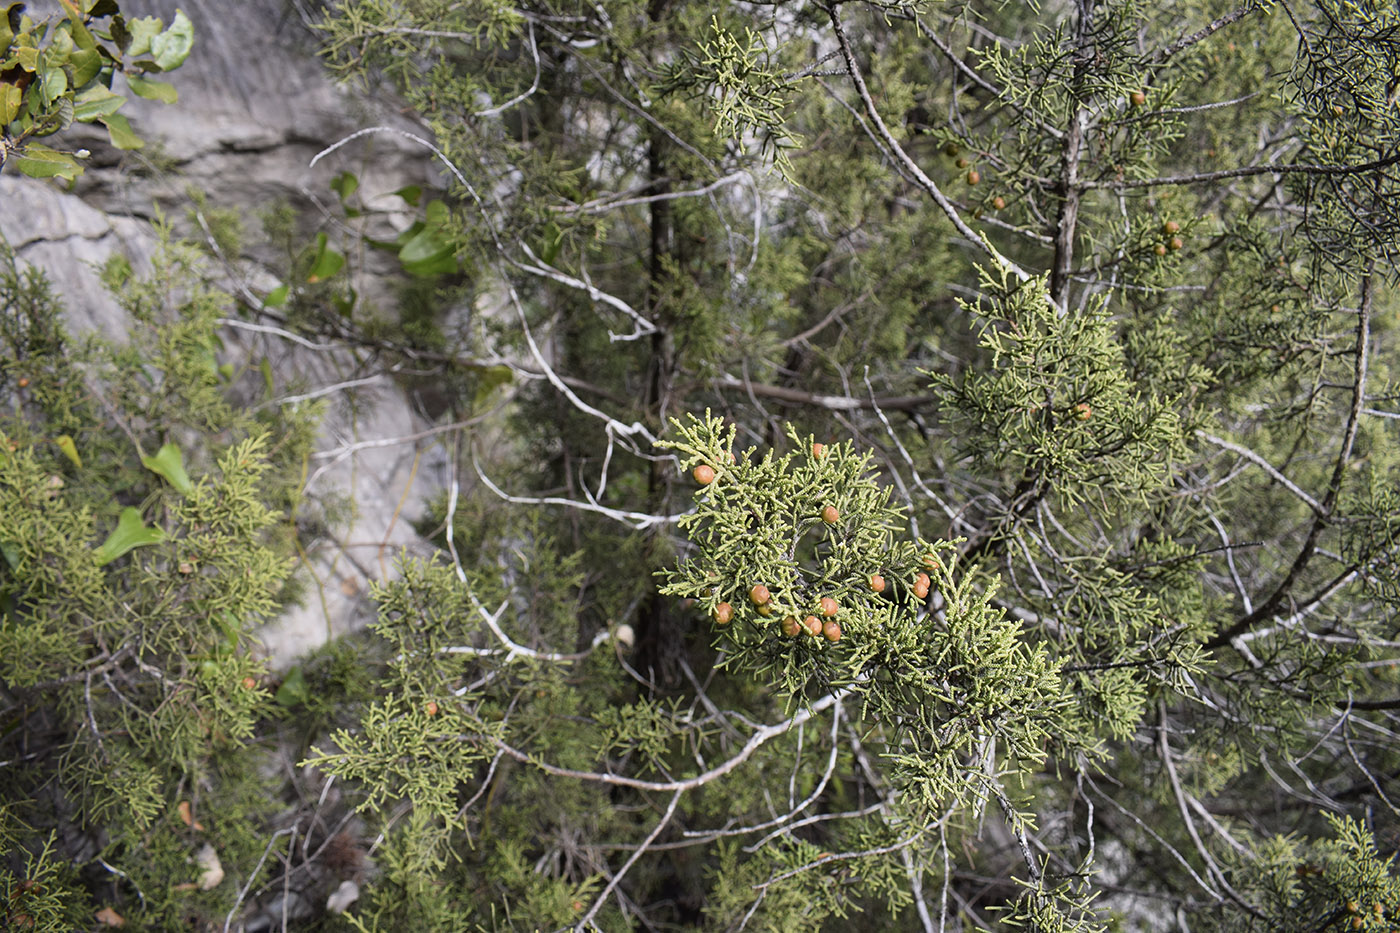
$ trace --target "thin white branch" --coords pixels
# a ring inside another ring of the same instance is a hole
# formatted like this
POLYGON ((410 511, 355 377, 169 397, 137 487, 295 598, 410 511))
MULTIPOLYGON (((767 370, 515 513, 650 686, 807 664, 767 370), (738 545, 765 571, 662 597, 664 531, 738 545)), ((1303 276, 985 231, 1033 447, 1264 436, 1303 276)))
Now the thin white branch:
POLYGON ((430 141, 420 136, 394 127, 384 126, 362 128, 348 135, 317 153, 308 164, 308 169, 313 167, 323 158, 349 143, 366 135, 384 133, 400 136, 416 143, 430 150, 447 168, 456 179, 476 198, 475 188, 469 184, 465 176, 447 156, 444 152, 430 141))
POLYGON ((591 908, 573 929, 580 931, 592 923, 593 918, 601 908, 603 904, 624 876, 661 833, 673 815, 684 790, 678 789, 674 794, 663 816, 651 833, 637 848, 612 878, 608 884, 600 894, 591 908))
POLYGON ((533 82, 529 88, 524 92, 498 106, 473 113, 477 117, 494 116, 529 98, 537 91, 541 74, 540 59, 534 33, 533 23, 527 21, 529 43, 535 69, 533 82))
POLYGON ((545 359, 533 336, 527 320, 523 306, 513 285, 506 281, 508 293, 516 310, 528 345, 539 367, 551 384, 580 411, 604 421, 608 431, 630 439, 638 435, 653 447, 658 440, 639 420, 626 425, 583 401, 564 382, 545 359))
POLYGON ((383 374, 378 374, 364 378, 355 379, 329 385, 307 393, 270 400, 259 405, 259 409, 269 407, 274 405, 281 406, 312 400, 349 389, 372 384, 382 381, 388 378, 383 374))
POLYGON ((924 189, 964 237, 982 250, 998 265, 1010 271, 1021 281, 1028 281, 1031 277, 1029 273, 999 253, 986 238, 978 234, 962 219, 956 207, 898 143, 883 120, 866 84, 841 21, 837 6, 833 5, 826 9, 844 61, 864 110, 884 146, 897 163, 924 189))
POLYGON ((516 760, 537 768, 553 776, 566 777, 647 791, 662 792, 683 791, 702 786, 734 770, 746 761, 764 744, 813 718, 841 701, 855 691, 854 685, 825 696, 783 722, 763 727, 755 732, 740 751, 722 764, 692 778, 662 782, 645 781, 611 773, 589 772, 563 768, 546 763, 489 735, 484 736, 487 740, 516 760))
POLYGON ((703 837, 709 839, 746 834, 770 828, 790 821, 819 798, 824 791, 834 770, 840 745, 836 740, 836 734, 842 721, 842 709, 839 700, 833 715, 831 740, 832 746, 828 761, 821 779, 809 796, 786 813, 761 823, 742 827, 719 830, 689 830, 682 833, 685 838, 703 837))
POLYGON ((658 525, 676 523, 685 513, 668 516, 614 509, 596 504, 563 497, 524 497, 511 495, 498 488, 482 470, 474 455, 473 463, 478 475, 487 488, 504 501, 514 504, 563 506, 596 513, 628 525, 639 530, 658 525))
POLYGON ((322 351, 342 349, 342 345, 316 343, 285 329, 268 325, 257 324, 229 318, 219 318, 216 323, 226 327, 277 336, 311 350, 322 351))
POLYGON ((737 181, 750 179, 748 172, 735 172, 700 188, 672 191, 649 195, 630 197, 621 197, 616 200, 600 198, 580 204, 555 209, 561 213, 600 213, 616 208, 672 200, 704 196, 737 181))
POLYGON ((1292 482, 1281 472, 1261 456, 1250 449, 1210 434, 1202 430, 1197 430, 1196 435, 1211 444, 1235 453, 1258 466, 1306 504, 1316 515, 1323 515, 1324 511, 1320 503, 1292 482))
POLYGON ((516 268, 529 273, 587 293, 591 299, 614 308, 633 320, 636 328, 632 334, 618 335, 609 330, 609 339, 613 342, 629 341, 654 333, 658 330, 654 324, 621 298, 599 289, 590 281, 572 276, 544 264, 525 243, 521 242, 519 246, 535 265, 506 258, 508 262, 516 268))

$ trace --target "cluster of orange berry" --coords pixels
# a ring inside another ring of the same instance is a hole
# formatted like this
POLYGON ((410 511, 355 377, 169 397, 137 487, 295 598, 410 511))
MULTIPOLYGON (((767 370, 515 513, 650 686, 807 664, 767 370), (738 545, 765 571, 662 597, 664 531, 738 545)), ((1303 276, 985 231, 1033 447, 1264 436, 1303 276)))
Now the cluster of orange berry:
MULTIPOLYGON (((824 596, 819 600, 817 614, 810 614, 800 621, 792 614, 784 617, 780 625, 785 635, 792 637, 805 631, 811 637, 823 636, 832 642, 839 641, 842 636, 842 629, 835 617, 841 611, 837 600, 830 596, 824 596)), ((772 595, 768 587, 762 584, 755 584, 749 591, 749 598, 754 604, 759 614, 766 617, 772 614, 772 595)), ((716 624, 727 625, 734 617, 734 608, 729 602, 721 602, 714 608, 713 615, 716 624)))
MULTIPOLYGON (((790 638, 805 633, 811 637, 824 637, 833 644, 842 638, 843 630, 837 617, 842 610, 838 602, 831 594, 818 599, 817 610, 800 619, 795 615, 785 615, 781 621, 781 631, 790 638)), ((748 598, 760 616, 769 617, 775 614, 773 594, 764 583, 756 583, 749 589, 748 598)), ((736 613, 734 605, 723 600, 712 609, 712 618, 717 625, 726 626, 734 620, 736 613)), ((913 591, 920 600, 927 599, 932 584, 928 573, 919 571, 914 578, 913 591)), ((708 485, 716 480, 717 472, 713 466, 702 463, 694 468, 693 475, 698 484, 708 485)), ((836 526, 841 520, 840 510, 834 505, 825 504, 819 512, 820 520, 828 526, 836 526)), ((877 572, 869 575, 866 582, 872 592, 879 594, 886 590, 887 584, 883 575, 877 572)), ((825 444, 812 443, 811 454, 814 459, 822 459, 826 452, 825 444)), ((936 569, 939 565, 936 555, 931 552, 924 557, 924 565, 929 569, 936 569)))
MULTIPOLYGON (((1350 918, 1350 928, 1354 930, 1361 930, 1366 924, 1361 906, 1356 900, 1349 900, 1346 904, 1346 911, 1350 918)), ((1371 909, 1376 919, 1384 919, 1385 907, 1378 902, 1371 905, 1371 909)))
POLYGON ((1177 222, 1168 220, 1162 226, 1163 233, 1169 238, 1162 242, 1157 243, 1152 249, 1157 256, 1165 256, 1168 251, 1177 251, 1183 248, 1184 242, 1180 235, 1180 226, 1177 222))

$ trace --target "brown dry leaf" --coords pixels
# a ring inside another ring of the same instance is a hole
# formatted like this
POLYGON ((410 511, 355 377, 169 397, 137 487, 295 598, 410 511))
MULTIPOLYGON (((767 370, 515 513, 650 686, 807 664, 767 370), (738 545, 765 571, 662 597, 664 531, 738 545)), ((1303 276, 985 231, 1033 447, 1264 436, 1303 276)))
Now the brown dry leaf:
POLYGON ((96 912, 95 919, 100 923, 104 925, 118 928, 123 927, 125 923, 125 919, 110 907, 105 907, 96 912))
POLYGON ((202 831, 206 828, 201 824, 193 819, 190 802, 181 800, 177 806, 177 810, 181 819, 186 825, 191 827, 198 831, 202 831))

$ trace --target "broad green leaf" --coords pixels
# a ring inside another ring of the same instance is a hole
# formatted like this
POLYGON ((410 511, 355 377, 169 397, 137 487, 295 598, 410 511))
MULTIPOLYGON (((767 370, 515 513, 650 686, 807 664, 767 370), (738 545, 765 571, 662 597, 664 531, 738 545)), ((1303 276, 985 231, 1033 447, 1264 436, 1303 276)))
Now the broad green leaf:
POLYGON ((23 92, 19 87, 9 84, 0 84, 0 124, 7 124, 18 117, 23 100, 23 92))
POLYGON ((421 199, 422 194, 422 190, 421 186, 415 185, 409 185, 401 188, 392 193, 402 199, 410 205, 416 207, 421 199))
POLYGON ((116 57, 119 61, 121 56, 126 54, 132 42, 132 35, 124 18, 117 15, 111 22, 109 33, 110 39, 116 46, 119 53, 116 57))
POLYGON ((62 178, 66 180, 74 180, 84 170, 71 156, 38 144, 30 144, 18 155, 14 157, 14 164, 17 170, 29 177, 36 178, 62 178))
POLYGON ((417 264, 421 264, 451 256, 453 252, 453 245, 439 229, 430 225, 425 227, 403 244, 399 252, 399 258, 406 267, 417 264))
POLYGON ((413 276, 420 278, 427 278, 454 273, 458 271, 458 266, 455 256, 450 252, 417 262, 403 264, 404 271, 413 276))
POLYGON ((170 71, 180 66, 189 55, 193 44, 193 24, 181 10, 177 9, 170 27, 150 40, 150 48, 156 63, 162 71, 170 71))
POLYGON ((283 284, 271 290, 264 298, 264 307, 279 307, 286 303, 289 293, 289 285, 283 284))
POLYGON ((223 610, 215 618, 218 627, 224 636, 224 641, 218 653, 225 657, 231 656, 236 650, 238 646, 241 627, 237 616, 228 610, 223 610))
POLYGON ((33 72, 37 71, 39 55, 39 49, 35 47, 22 47, 15 50, 15 58, 18 64, 24 71, 33 72))
POLYGON ((138 149, 144 146, 144 141, 134 133, 127 119, 122 115, 114 113, 102 117, 98 120, 107 127, 110 139, 114 147, 121 150, 131 150, 138 149))
POLYGON ((49 118, 41 132, 36 132, 36 136, 48 136, 65 130, 73 123, 74 107, 70 97, 62 97, 50 110, 49 118))
POLYGON ((259 360, 259 369, 262 374, 269 397, 274 393, 274 380, 272 368, 268 358, 265 356, 259 360))
POLYGON ((76 47, 69 28, 69 24, 65 22, 53 31, 48 47, 41 53, 44 68, 61 67, 67 60, 76 47))
POLYGON ((176 103, 178 96, 176 88, 171 84, 151 80, 134 74, 127 77, 128 85, 134 94, 142 98, 151 99, 168 104, 176 103))
POLYGON ((0 554, 12 570, 18 570, 20 565, 21 559, 18 549, 14 542, 0 540, 0 554))
POLYGON ((335 176, 330 183, 331 190, 335 191, 342 202, 348 200, 360 186, 356 175, 348 171, 343 171, 335 176))
POLYGON ((183 457, 179 448, 174 443, 165 443, 153 457, 142 456, 142 463, 149 469, 165 478, 173 487, 183 495, 189 495, 193 490, 193 485, 183 467, 183 457))
POLYGON ((55 438, 55 443, 75 466, 82 468, 83 462, 70 435, 64 435, 60 435, 55 438))
POLYGON ((161 33, 163 23, 157 17, 140 17, 126 20, 126 30, 129 43, 124 50, 127 55, 134 57, 147 54, 151 51, 152 40, 161 33))
POLYGON ((84 24, 83 11, 71 0, 59 0, 69 15, 66 24, 68 32, 77 48, 95 50, 96 43, 93 37, 84 24))
POLYGON ((102 85, 98 84, 76 96, 74 117, 77 122, 91 122, 115 112, 126 103, 126 98, 114 93, 102 85))
POLYGON ((68 23, 72 40, 78 48, 96 52, 96 41, 84 24, 81 12, 72 4, 71 0, 61 0, 70 13, 68 23))
POLYGON ((82 88, 94 80, 100 72, 103 64, 103 58, 100 52, 95 49, 78 49, 69 57, 69 64, 72 69, 71 85, 76 89, 82 88))
POLYGON ((136 547, 152 545, 165 540, 166 535, 162 529, 146 526, 138 509, 134 507, 126 507, 121 513, 117 527, 96 551, 97 566, 104 566, 120 557, 136 547))
POLYGON ((39 79, 39 91, 41 100, 44 106, 50 106, 68 91, 68 82, 66 73, 58 65, 45 70, 39 79))
POLYGON ((433 200, 428 203, 425 210, 425 218, 428 225, 433 226, 445 226, 450 220, 450 210, 445 202, 438 200, 433 200))
POLYGON ((416 223, 399 236, 399 258, 407 272, 416 276, 425 277, 456 272, 458 267, 455 257, 455 251, 447 233, 450 216, 449 207, 439 199, 427 203, 425 210, 425 220, 416 223))
POLYGON ((309 698, 309 690, 301 666, 294 666, 289 671, 274 696, 275 702, 284 707, 290 707, 305 703, 309 698))
POLYGON ((115 14, 120 12, 119 7, 116 0, 94 0, 89 7, 88 12, 89 16, 93 18, 98 18, 115 14))
POLYGON ((322 281, 332 276, 344 266, 346 257, 329 247, 326 234, 318 232, 316 253, 307 281, 311 283, 322 281))

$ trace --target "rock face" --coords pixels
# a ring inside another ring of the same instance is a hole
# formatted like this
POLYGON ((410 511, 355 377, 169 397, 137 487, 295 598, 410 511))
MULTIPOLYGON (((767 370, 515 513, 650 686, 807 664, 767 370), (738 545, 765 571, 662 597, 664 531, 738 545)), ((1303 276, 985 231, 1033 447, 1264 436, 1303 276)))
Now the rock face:
MULTIPOLYGON (((411 183, 431 187, 437 180, 429 152, 399 134, 379 133, 357 139, 309 168, 315 154, 363 127, 388 125, 426 137, 382 102, 337 87, 321 68, 300 0, 122 0, 127 16, 159 15, 168 23, 177 6, 194 22, 196 47, 185 65, 169 76, 181 98, 171 107, 132 97, 123 110, 148 146, 131 154, 113 150, 99 128, 74 126, 57 144, 94 153, 86 172, 70 190, 8 172, 0 176, 0 230, 22 261, 44 269, 64 301, 73 327, 120 338, 127 328, 120 309, 100 284, 96 270, 113 255, 124 255, 138 271, 146 267, 156 241, 149 223, 159 210, 183 235, 202 236, 198 218, 190 218, 191 191, 202 194, 209 209, 237 210, 249 234, 243 256, 225 256, 216 273, 250 302, 277 284, 287 265, 286 254, 257 235, 260 213, 277 204, 291 205, 307 233, 339 223, 329 180, 344 169, 357 173, 365 200, 402 204, 387 194, 411 183)), ((223 335, 233 364, 267 358, 292 397, 318 394, 332 402, 308 485, 310 496, 349 501, 351 517, 333 530, 331 539, 312 543, 304 572, 315 578, 307 601, 262 632, 269 658, 280 667, 331 637, 360 627, 372 614, 365 597, 369 580, 387 575, 399 550, 427 547, 411 528, 425 500, 444 486, 448 467, 432 436, 414 437, 429 427, 397 385, 386 377, 371 379, 354 347, 300 344, 272 321, 245 317, 223 335)), ((382 284, 392 269, 363 264, 350 273, 361 298, 391 308, 392 294, 382 284)), ((410 216, 386 214, 366 233, 389 235, 413 222, 410 216)), ((30 2, 32 16, 60 15, 57 2, 30 2)))

